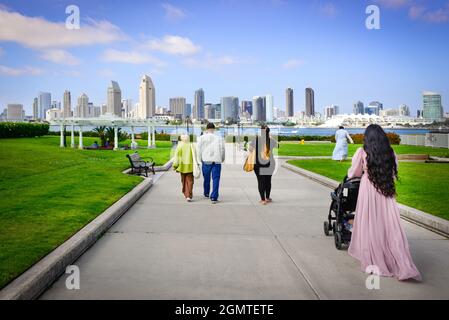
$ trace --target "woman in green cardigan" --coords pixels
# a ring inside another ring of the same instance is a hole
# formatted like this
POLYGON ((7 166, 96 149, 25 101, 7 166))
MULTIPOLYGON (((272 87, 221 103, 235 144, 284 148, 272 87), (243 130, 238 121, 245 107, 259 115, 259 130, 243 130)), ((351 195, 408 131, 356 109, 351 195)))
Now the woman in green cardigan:
POLYGON ((194 162, 194 157, 192 145, 189 140, 190 140, 188 135, 182 135, 181 140, 176 149, 174 157, 173 167, 176 171, 180 173, 181 177, 182 188, 182 192, 188 202, 192 201, 193 194, 194 174, 193 176, 194 162))

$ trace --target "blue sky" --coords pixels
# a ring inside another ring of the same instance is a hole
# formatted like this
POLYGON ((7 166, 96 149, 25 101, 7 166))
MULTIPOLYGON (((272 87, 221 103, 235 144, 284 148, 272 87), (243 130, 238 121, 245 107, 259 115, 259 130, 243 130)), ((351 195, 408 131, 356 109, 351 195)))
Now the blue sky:
POLYGON ((360 100, 366 104, 374 100, 382 101, 386 108, 407 104, 414 110, 421 106, 421 92, 427 90, 436 91, 442 94, 444 107, 448 111, 449 82, 449 0, 328 0, 293 1, 289 0, 132 1, 27 0, 0 1, 0 108, 12 102, 23 103, 29 115, 32 101, 39 91, 52 92, 52 100, 61 101, 65 89, 72 91, 72 109, 80 93, 86 93, 96 106, 106 101, 106 88, 110 80, 117 80, 122 90, 122 97, 138 101, 138 88, 141 75, 145 73, 151 76, 156 87, 156 101, 158 106, 167 106, 169 97, 184 96, 192 103, 195 89, 204 88, 207 102, 219 102, 220 97, 232 95, 249 100, 256 95, 273 94, 275 105, 285 109, 285 88, 291 86, 295 91, 295 111, 304 110, 304 90, 308 85, 315 89, 316 108, 320 113, 326 105, 338 104, 344 112, 351 112, 353 101, 360 100), (65 28, 65 8, 71 4, 78 5, 81 16, 81 30, 69 30, 65 28), (380 7, 381 30, 369 30, 365 27, 366 7, 374 3, 380 7))

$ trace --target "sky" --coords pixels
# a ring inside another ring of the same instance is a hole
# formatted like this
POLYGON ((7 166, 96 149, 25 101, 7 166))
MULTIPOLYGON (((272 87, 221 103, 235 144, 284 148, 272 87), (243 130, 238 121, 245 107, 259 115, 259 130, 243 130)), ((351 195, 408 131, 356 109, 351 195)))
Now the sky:
POLYGON ((123 99, 128 98, 138 103, 138 92, 141 76, 148 73, 156 87, 156 105, 167 106, 170 97, 184 96, 192 104, 195 89, 204 88, 206 102, 218 103, 223 96, 237 96, 241 100, 251 100, 255 95, 273 94, 275 107, 285 108, 285 88, 293 87, 295 112, 303 111, 305 103, 305 87, 312 87, 315 92, 315 107, 317 112, 323 112, 324 107, 332 104, 339 105, 343 113, 350 113, 354 102, 360 100, 366 104, 372 101, 381 101, 385 108, 396 108, 401 104, 407 104, 414 113, 422 104, 422 91, 435 91, 441 94, 446 113, 449 109, 449 0, 208 0, 186 1, 58 0, 0 0, 0 109, 11 103, 23 103, 27 114, 31 114, 32 101, 39 91, 52 92, 52 100, 62 101, 64 89, 71 90, 73 109, 80 94, 86 93, 95 106, 105 103, 108 83, 114 79, 121 87, 123 99), (66 28, 66 7, 75 4, 80 10, 80 29, 66 28), (366 12, 368 5, 376 5, 379 9, 380 29, 368 29, 365 22, 369 16, 366 12))

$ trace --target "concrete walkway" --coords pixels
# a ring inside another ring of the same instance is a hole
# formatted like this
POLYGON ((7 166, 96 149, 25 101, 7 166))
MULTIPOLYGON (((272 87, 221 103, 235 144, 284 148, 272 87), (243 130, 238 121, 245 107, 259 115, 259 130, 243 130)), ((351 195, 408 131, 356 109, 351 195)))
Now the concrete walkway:
MULTIPOLYGON (((361 272, 359 263, 343 251, 335 250, 333 238, 324 236, 322 226, 330 205, 329 189, 280 167, 273 179, 273 203, 267 206, 259 206, 255 173, 244 173, 240 164, 225 164, 222 173, 220 204, 213 205, 201 196, 202 180, 196 181, 194 203, 186 203, 180 191, 180 177, 172 171, 165 173, 147 193, 90 249, 75 263, 80 269, 80 290, 70 291, 65 288, 65 275, 43 294, 42 299, 432 299, 449 299, 449 240, 403 220, 415 262, 423 276, 423 283, 402 282, 389 278, 380 278, 380 290, 367 290, 365 284, 367 275, 361 272)), ((241 155, 233 156, 228 154, 228 160, 241 159, 241 155)))

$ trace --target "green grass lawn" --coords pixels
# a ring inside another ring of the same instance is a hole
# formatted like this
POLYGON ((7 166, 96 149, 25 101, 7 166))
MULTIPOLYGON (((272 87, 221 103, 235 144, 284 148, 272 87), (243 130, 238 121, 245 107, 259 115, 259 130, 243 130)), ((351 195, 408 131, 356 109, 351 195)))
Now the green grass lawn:
MULTIPOLYGON (((129 160, 124 156, 132 151, 92 151, 59 147, 59 137, 43 137, 39 138, 0 139, 0 192, 1 196, 0 207, 0 288, 24 271, 83 227, 143 180, 139 177, 126 175, 121 172, 129 166, 129 160)), ((171 150, 166 143, 157 143, 162 148, 154 149, 139 149, 139 153, 144 157, 152 156, 158 166, 169 161, 171 150)), ((84 138, 84 145, 90 145, 96 138, 84 138)))
MULTIPOLYGON (((449 199, 449 191, 448 187, 449 175, 449 164, 443 164, 415 163, 409 162, 399 162, 399 181, 397 182, 398 202, 406 205, 440 217, 449 220, 449 209, 447 205, 447 199, 449 199)), ((352 163, 349 161, 340 162, 325 159, 325 160, 318 159, 316 160, 295 160, 287 161, 291 164, 302 168, 328 177, 338 181, 342 181, 352 163)))
MULTIPOLYGON (((335 145, 334 143, 305 143, 303 146, 298 143, 280 143, 279 154, 281 156, 332 156, 335 145)), ((449 149, 427 147, 399 145, 393 145, 393 148, 397 154, 428 154, 432 156, 449 157, 449 149)), ((359 147, 363 146, 351 144, 348 147, 348 156, 352 157, 352 156, 359 147)))

